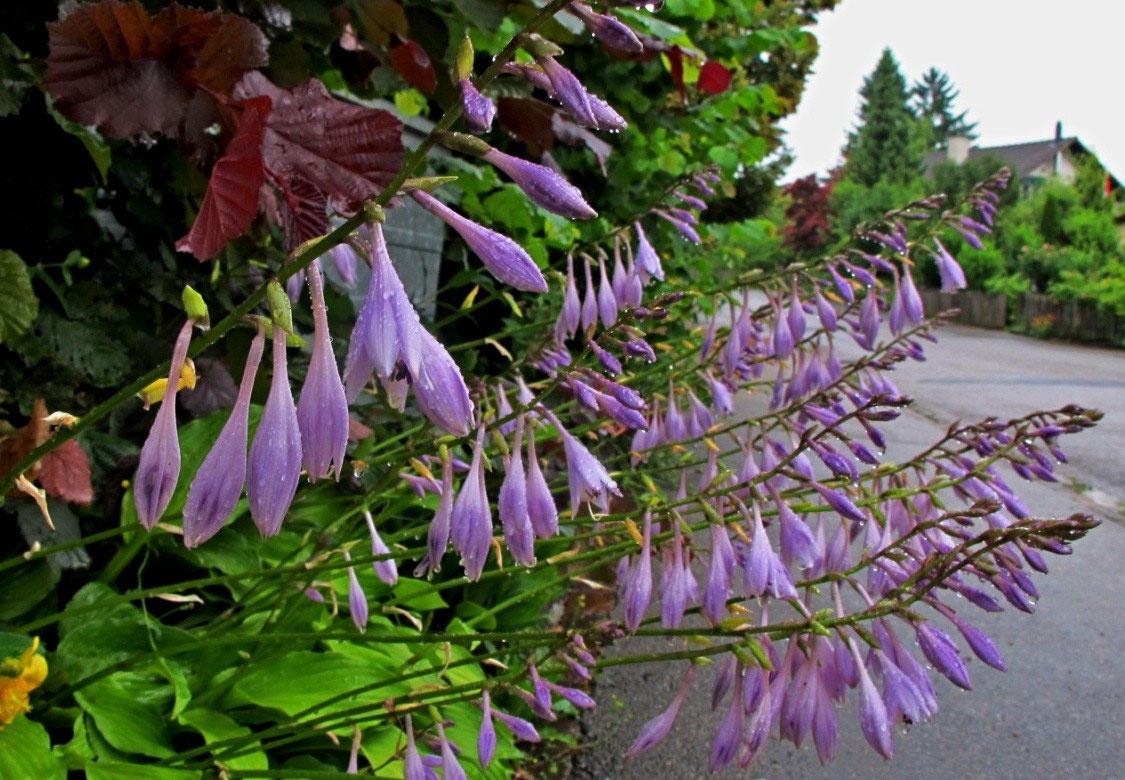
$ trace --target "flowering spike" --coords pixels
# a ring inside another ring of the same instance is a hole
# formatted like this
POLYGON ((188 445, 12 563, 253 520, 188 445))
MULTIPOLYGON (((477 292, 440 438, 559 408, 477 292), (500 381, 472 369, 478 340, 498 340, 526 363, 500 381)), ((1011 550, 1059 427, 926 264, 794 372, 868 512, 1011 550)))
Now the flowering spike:
POLYGON ((522 444, 524 419, 521 415, 517 420, 514 440, 506 474, 500 490, 498 505, 498 511, 509 550, 516 561, 524 565, 530 566, 535 564, 534 533, 528 510, 527 490, 528 486, 525 476, 522 457, 522 444))
POLYGON ((545 293, 548 287, 540 271, 526 251, 510 238, 484 227, 458 214, 432 196, 420 190, 414 190, 410 194, 422 207, 439 217, 454 229, 496 278, 520 290, 545 293))
POLYGON ((211 537, 220 529, 235 508, 246 481, 249 405, 256 374, 264 349, 264 331, 260 328, 250 347, 236 402, 227 421, 192 482, 183 511, 184 544, 190 548, 197 546, 211 537))
POLYGON ((194 321, 189 319, 182 327, 174 347, 164 399, 141 451, 137 470, 134 480, 134 500, 139 520, 146 529, 152 529, 170 502, 178 480, 181 462, 175 406, 178 383, 186 359, 194 321))
POLYGON ((250 451, 247 475, 247 493, 252 518, 263 536, 268 537, 277 534, 294 496, 300 476, 302 455, 302 442, 297 413, 287 375, 285 333, 275 328, 273 334, 273 375, 270 389, 250 451))
POLYGON ((308 279, 314 318, 314 340, 308 373, 296 407, 303 448, 303 464, 310 480, 316 480, 335 472, 335 478, 339 479, 348 441, 349 419, 347 401, 332 349, 324 299, 323 278, 318 265, 314 263, 308 268, 308 279))

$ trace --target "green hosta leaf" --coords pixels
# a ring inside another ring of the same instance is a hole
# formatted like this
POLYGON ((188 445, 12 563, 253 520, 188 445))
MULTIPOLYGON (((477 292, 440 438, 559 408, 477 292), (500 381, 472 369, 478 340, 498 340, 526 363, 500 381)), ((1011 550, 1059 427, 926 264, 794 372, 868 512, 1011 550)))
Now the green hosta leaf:
POLYGON ((124 752, 162 758, 174 755, 164 716, 154 701, 164 698, 170 698, 168 686, 157 678, 150 675, 123 673, 98 681, 75 693, 75 697, 79 704, 93 719, 97 727, 110 745, 124 752))
POLYGON ((401 606, 420 611, 429 611, 446 608, 448 604, 443 600, 439 592, 435 591, 430 583, 409 579, 400 579, 394 589, 395 598, 401 606))
POLYGON ((51 751, 50 740, 45 728, 40 724, 29 719, 24 715, 20 715, 0 732, 0 778, 35 778, 35 780, 63 780, 66 776, 66 768, 51 751))
POLYGON ((9 250, 0 250, 0 343, 9 343, 28 329, 38 313, 38 301, 32 288, 26 264, 17 254, 9 250))
POLYGON ((216 754, 216 761, 227 768, 234 770, 261 770, 269 768, 268 758, 260 749, 260 743, 252 737, 251 730, 224 714, 206 709, 194 709, 180 715, 179 722, 196 730, 203 736, 208 744, 228 739, 248 737, 241 746, 242 748, 252 745, 256 748, 255 752, 242 754, 229 758, 223 758, 221 751, 216 754))
POLYGON ((116 762, 99 761, 88 765, 86 769, 87 780, 199 780, 200 776, 198 771, 185 770, 149 765, 127 764, 116 762))

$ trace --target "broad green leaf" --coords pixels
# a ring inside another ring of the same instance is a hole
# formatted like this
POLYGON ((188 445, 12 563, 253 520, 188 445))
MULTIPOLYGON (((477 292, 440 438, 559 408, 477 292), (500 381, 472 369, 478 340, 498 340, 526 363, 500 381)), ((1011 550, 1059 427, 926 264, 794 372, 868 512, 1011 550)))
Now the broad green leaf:
POLYGON ((110 745, 124 752, 162 758, 174 755, 164 715, 152 700, 159 698, 171 698, 168 686, 157 678, 149 675, 123 673, 100 680, 75 693, 75 697, 79 704, 93 719, 97 727, 110 745))
POLYGON ((268 758, 260 749, 260 743, 252 737, 253 731, 224 714, 206 709, 194 709, 179 715, 179 722, 200 732, 208 743, 234 738, 248 737, 244 746, 252 745, 256 748, 255 752, 242 754, 229 758, 216 757, 216 761, 231 770, 260 770, 269 768, 268 758))
POLYGON ((59 760, 70 770, 80 770, 85 768, 87 764, 95 759, 96 755, 87 736, 86 723, 87 714, 80 714, 74 722, 72 739, 67 743, 55 746, 52 751, 59 760))
POLYGON ((16 253, 9 250, 0 250, 0 343, 9 343, 28 329, 38 313, 38 301, 32 288, 26 264, 16 253))
POLYGON ((401 606, 420 611, 430 611, 449 607, 441 596, 439 592, 435 591, 430 583, 412 579, 400 579, 393 590, 395 598, 401 606))
POLYGON ((59 577, 58 572, 52 569, 47 559, 41 558, 22 565, 5 577, 4 585, 0 592, 0 620, 10 620, 29 611, 51 593, 59 577))
POLYGON ((51 752, 50 739, 43 725, 28 719, 26 715, 18 715, 12 723, 0 730, 0 778, 33 778, 37 780, 63 780, 66 776, 66 769, 62 762, 51 752))
POLYGON ((415 89, 411 88, 405 90, 399 91, 394 94, 394 102, 396 107, 403 116, 416 116, 422 113, 428 105, 428 101, 422 93, 415 89))
POLYGON ((127 764, 118 762, 100 761, 88 765, 86 771, 87 780, 199 780, 200 772, 194 771, 149 765, 127 764))

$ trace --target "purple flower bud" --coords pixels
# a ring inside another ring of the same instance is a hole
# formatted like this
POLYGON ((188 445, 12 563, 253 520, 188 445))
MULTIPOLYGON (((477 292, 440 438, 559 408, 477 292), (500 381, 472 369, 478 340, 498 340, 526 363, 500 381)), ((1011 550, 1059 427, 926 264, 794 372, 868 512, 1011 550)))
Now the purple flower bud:
POLYGON ((348 441, 349 417, 346 397, 332 350, 324 299, 323 280, 319 267, 314 263, 308 268, 308 279, 314 318, 314 340, 308 373, 298 401, 297 414, 303 449, 303 464, 310 480, 317 480, 333 472, 338 480, 341 471, 348 441))
POLYGON ((558 517, 556 505, 539 463, 535 448, 535 438, 533 433, 528 435, 527 456, 528 463, 527 478, 527 508, 532 527, 539 538, 550 538, 558 532, 558 517))
POLYGON ((580 322, 583 330, 587 331, 598 321, 598 308, 596 288, 593 281, 590 257, 585 256, 585 287, 581 311, 581 318, 580 322))
POLYGON ((650 749, 662 741, 669 733, 676 719, 690 685, 694 672, 695 664, 689 664, 677 694, 669 705, 662 713, 645 724, 636 738, 625 754, 626 758, 633 758, 650 749))
POLYGON ((834 265, 828 265, 828 269, 833 279, 834 286, 842 298, 849 304, 854 303, 855 297, 854 291, 851 284, 844 278, 840 274, 834 265))
POLYGON ((698 245, 702 243, 700 237, 697 232, 691 224, 664 211, 657 209, 653 212, 660 216, 670 223, 684 238, 690 242, 698 245))
POLYGON ((460 80, 459 84, 465 121, 471 131, 481 133, 489 132, 496 113, 496 105, 491 99, 479 92, 470 79, 465 78, 460 80))
POLYGON ((418 406, 429 420, 439 427, 456 436, 466 436, 472 426, 474 405, 471 399, 464 379, 457 365, 444 346, 425 329, 420 329, 421 360, 418 374, 414 379, 413 389, 418 406))
POLYGON ((498 505, 498 511, 509 550, 516 562, 530 566, 535 564, 534 533, 528 511, 527 488, 521 450, 523 435, 524 419, 521 415, 517 421, 515 435, 505 477, 500 490, 498 505))
POLYGON ((453 463, 447 456, 442 465, 442 479, 439 494, 439 504, 429 528, 427 538, 427 553, 415 571, 416 577, 421 572, 440 572, 441 562, 449 542, 451 520, 453 509, 453 463))
POLYGON ((436 724, 438 730, 441 750, 442 764, 442 780, 467 780, 467 775, 457 759, 454 749, 444 730, 442 722, 436 724))
POLYGON ((860 728, 869 745, 878 753, 886 759, 893 758, 894 751, 891 720, 888 714, 886 705, 877 690, 854 644, 849 640, 860 678, 860 728))
POLYGON ((625 626, 630 631, 635 633, 646 613, 651 599, 652 585, 651 550, 651 513, 646 511, 643 521, 642 549, 632 562, 622 582, 624 591, 623 600, 625 626))
POLYGON ((640 40, 630 28, 614 17, 596 13, 586 4, 578 2, 573 2, 568 6, 568 10, 583 21, 587 28, 604 46, 615 51, 627 54, 634 54, 644 52, 644 46, 640 40))
POLYGON ((574 271, 573 255, 568 255, 568 263, 567 284, 563 302, 556 328, 556 340, 561 343, 575 334, 580 324, 582 311, 574 271))
POLYGON ((917 326, 924 318, 924 309, 923 302, 914 282, 911 272, 908 267, 903 267, 901 288, 903 296, 903 304, 907 322, 917 326))
POLYGON ((639 222, 634 222, 634 227, 637 233, 636 266, 641 275, 642 281, 647 284, 649 277, 659 280, 664 280, 664 274, 659 257, 647 237, 639 222))
POLYGON ((774 326, 772 338, 773 355, 780 359, 788 357, 794 349, 794 338, 787 319, 782 313, 779 304, 774 304, 774 326))
POLYGON ((789 564, 795 561, 803 568, 811 568, 820 557, 814 537, 807 524, 795 514, 776 491, 771 491, 778 511, 780 553, 782 561, 789 564))
MULTIPOLYGON (((358 629, 363 632, 368 621, 369 616, 367 599, 353 567, 348 565, 348 594, 349 610, 353 621, 358 629)), ((344 556, 350 563, 350 555, 345 551, 344 556)))
POLYGON ((175 406, 177 388, 187 356, 194 320, 188 320, 182 327, 174 346, 164 398, 140 454, 137 471, 134 480, 134 501, 139 520, 147 530, 151 530, 167 507, 175 490, 178 480, 181 462, 175 406))
POLYGON ((482 426, 478 430, 469 471, 453 506, 451 520, 451 537, 454 548, 460 553, 467 578, 474 581, 479 578, 487 558, 492 538, 492 523, 490 507, 486 491, 483 464, 485 430, 482 426))
POLYGON ((1000 671, 1006 671, 1007 669, 1000 652, 989 636, 978 628, 950 613, 950 618, 978 658, 985 663, 1000 671))
POLYGON ((526 251, 508 237, 486 228, 458 214, 432 196, 420 190, 414 190, 410 194, 422 207, 439 217, 453 228, 497 279, 520 290, 545 293, 548 287, 540 271, 526 251))
POLYGON ((617 320, 618 312, 617 299, 608 278, 604 259, 599 259, 600 283, 597 296, 599 313, 602 324, 606 328, 612 327, 617 320))
POLYGON ((406 715, 407 746, 403 758, 404 763, 403 772, 404 780, 426 780, 426 770, 416 746, 412 724, 411 715, 406 715))
POLYGON ((588 345, 606 371, 612 375, 616 375, 621 373, 623 369, 621 363, 617 357, 608 352, 595 342, 591 340, 588 345))
POLYGON ((937 247, 937 251, 934 255, 935 264, 938 270, 941 281, 941 288, 944 293, 967 288, 967 281, 962 268, 939 240, 935 238, 934 241, 937 247))
POLYGON ((221 528, 235 508, 246 481, 249 404, 256 374, 264 349, 264 332, 260 328, 250 347, 236 402, 228 419, 210 451, 200 467, 190 487, 183 512, 184 545, 190 548, 197 546, 211 537, 221 528))
POLYGON ((835 309, 832 305, 823 295, 818 287, 816 290, 816 305, 819 319, 823 328, 827 332, 835 332, 837 328, 838 320, 835 309))
POLYGON ((482 691, 482 701, 481 705, 483 714, 481 726, 478 735, 477 747, 478 751, 478 759, 482 768, 488 768, 495 754, 497 738, 493 721, 489 690, 485 687, 482 691))
POLYGON ((725 527, 714 523, 710 526, 711 538, 711 554, 707 581, 703 594, 701 607, 704 615, 712 625, 717 625, 727 615, 726 600, 730 594, 735 564, 734 552, 725 527))
MULTIPOLYGON (((396 564, 393 558, 387 557, 381 560, 373 560, 373 568, 378 578, 387 585, 394 586, 398 580, 398 573, 396 564)), ((365 519, 372 542, 372 553, 373 557, 389 556, 390 551, 379 535, 375 526, 374 521, 369 511, 364 510, 365 519)))
POLYGON ((564 109, 578 125, 597 129, 599 125, 591 105, 589 93, 574 74, 556 61, 552 56, 537 57, 537 61, 549 83, 549 93, 562 104, 564 109))
POLYGON ((673 516, 670 521, 673 528, 673 537, 670 543, 670 551, 665 550, 665 560, 660 583, 661 611, 661 623, 666 628, 678 628, 688 605, 697 601, 697 586, 689 563, 684 555, 682 531, 678 519, 673 516))
POLYGON ((969 230, 960 227, 954 226, 954 228, 971 247, 978 250, 984 250, 984 245, 983 244, 975 233, 969 230))
POLYGON ((301 269, 287 279, 285 283, 286 292, 292 303, 296 303, 300 297, 301 290, 303 289, 305 280, 305 270, 301 269))
POLYGON ((741 669, 736 672, 734 684, 734 692, 728 713, 718 727, 711 751, 709 765, 711 772, 715 772, 729 764, 734 758, 737 751, 741 744, 744 714, 743 699, 744 676, 741 669))
POLYGON ((357 256, 354 249, 346 243, 336 245, 329 250, 328 254, 337 273, 346 286, 353 287, 357 282, 356 270, 357 256))
POLYGON ((877 339, 879 326, 881 317, 879 312, 878 297, 872 287, 867 293, 861 305, 860 316, 860 333, 856 333, 856 340, 864 348, 869 350, 873 349, 877 339))
POLYGON ((548 680, 543 682, 549 689, 568 701, 572 705, 581 709, 591 709, 597 706, 594 699, 584 692, 578 689, 559 685, 548 680))
POLYGON ((521 718, 509 714, 494 710, 493 713, 496 719, 500 721, 513 735, 517 739, 529 742, 540 742, 541 738, 533 724, 521 718))
POLYGON ((608 512, 610 494, 621 495, 616 483, 609 475, 604 466, 590 453, 588 449, 563 427, 560 421, 552 414, 547 412, 548 417, 558 430, 563 441, 566 456, 572 515, 576 516, 581 502, 588 501, 594 503, 604 512, 608 512))
POLYGON ((553 213, 573 219, 590 219, 598 215, 585 201, 580 190, 555 171, 542 165, 517 158, 495 149, 491 149, 482 156, 487 161, 506 173, 524 192, 532 202, 553 213))
POLYGON ((967 690, 971 689, 971 679, 963 661, 959 655, 957 646, 947 634, 923 621, 919 621, 913 624, 918 642, 925 656, 935 668, 956 685, 967 690))
POLYGON ((270 389, 250 451, 247 476, 247 492, 251 515, 263 536, 268 537, 277 534, 294 496, 300 476, 302 455, 302 442, 297 413, 287 377, 285 333, 275 325, 273 336, 273 376, 270 389))
POLYGON ((534 695, 529 703, 536 714, 549 720, 557 719, 552 710, 552 700, 549 688, 539 674, 535 663, 529 663, 528 670, 534 695))

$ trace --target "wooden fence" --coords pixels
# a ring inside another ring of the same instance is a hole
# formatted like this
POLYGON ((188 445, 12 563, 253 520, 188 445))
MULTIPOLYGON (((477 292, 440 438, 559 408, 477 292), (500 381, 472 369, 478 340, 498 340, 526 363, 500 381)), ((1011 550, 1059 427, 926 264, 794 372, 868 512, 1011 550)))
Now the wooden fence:
POLYGON ((951 309, 959 309, 959 314, 951 321, 981 327, 999 329, 1011 326, 1013 330, 1043 337, 1112 344, 1125 344, 1125 320, 1086 301, 1072 301, 1060 302, 1044 294, 1028 293, 1020 294, 1014 307, 1010 307, 1006 294, 964 291, 953 293, 943 293, 938 290, 920 290, 928 315, 951 309))

